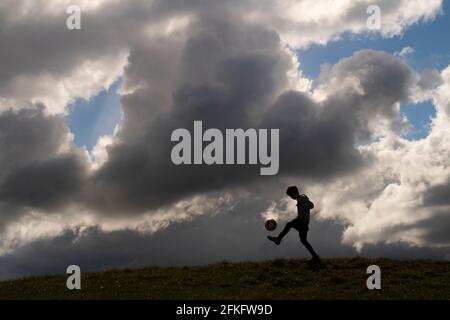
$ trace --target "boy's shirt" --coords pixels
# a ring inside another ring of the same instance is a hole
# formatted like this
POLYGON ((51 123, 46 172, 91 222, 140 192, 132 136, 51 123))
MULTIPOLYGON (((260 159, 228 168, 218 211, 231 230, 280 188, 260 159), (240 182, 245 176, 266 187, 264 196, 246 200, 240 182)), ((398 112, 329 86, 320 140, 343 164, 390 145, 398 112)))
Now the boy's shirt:
POLYGON ((297 200, 297 205, 298 217, 302 223, 305 223, 308 227, 310 220, 310 207, 312 204, 307 196, 303 194, 302 196, 301 194, 297 200))

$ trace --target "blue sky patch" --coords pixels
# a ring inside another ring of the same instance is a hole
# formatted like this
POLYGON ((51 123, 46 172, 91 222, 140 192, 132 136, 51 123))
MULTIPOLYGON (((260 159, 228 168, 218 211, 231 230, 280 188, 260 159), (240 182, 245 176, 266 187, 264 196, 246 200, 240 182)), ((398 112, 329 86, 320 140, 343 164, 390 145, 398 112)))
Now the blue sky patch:
POLYGON ((121 85, 121 78, 112 84, 107 90, 103 90, 88 101, 84 99, 77 99, 74 103, 69 106, 69 114, 67 118, 68 125, 71 131, 75 136, 75 144, 80 147, 85 146, 88 150, 92 150, 96 143, 99 137, 113 133, 115 127, 119 122, 122 116, 120 104, 120 96, 117 92, 121 85))

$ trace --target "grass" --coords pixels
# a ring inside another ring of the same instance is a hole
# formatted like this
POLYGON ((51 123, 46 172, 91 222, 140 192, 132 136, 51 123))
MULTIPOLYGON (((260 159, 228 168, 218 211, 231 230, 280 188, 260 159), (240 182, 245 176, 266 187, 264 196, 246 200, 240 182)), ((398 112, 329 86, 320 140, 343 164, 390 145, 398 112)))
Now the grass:
POLYGON ((280 259, 260 262, 220 263, 202 266, 184 267, 150 267, 139 269, 112 270, 98 273, 82 273, 82 290, 67 290, 66 285, 67 275, 58 275, 26 278, 17 280, 0 282, 0 299, 305 299, 309 300, 324 299, 450 299, 450 261, 418 260, 401 261, 386 259, 376 259, 352 258, 325 260, 326 266, 318 271, 312 270, 304 260, 288 260, 280 259), (381 290, 368 290, 366 286, 366 267, 374 263, 381 268, 381 290))

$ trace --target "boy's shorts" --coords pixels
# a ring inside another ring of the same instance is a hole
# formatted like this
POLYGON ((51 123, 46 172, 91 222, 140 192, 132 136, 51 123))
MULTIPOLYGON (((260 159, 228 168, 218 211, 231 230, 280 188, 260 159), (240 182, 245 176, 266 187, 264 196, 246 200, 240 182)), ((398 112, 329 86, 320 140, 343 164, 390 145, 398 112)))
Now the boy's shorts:
POLYGON ((291 221, 292 227, 296 229, 299 232, 307 232, 309 231, 309 227, 307 223, 303 222, 298 216, 297 218, 291 221))

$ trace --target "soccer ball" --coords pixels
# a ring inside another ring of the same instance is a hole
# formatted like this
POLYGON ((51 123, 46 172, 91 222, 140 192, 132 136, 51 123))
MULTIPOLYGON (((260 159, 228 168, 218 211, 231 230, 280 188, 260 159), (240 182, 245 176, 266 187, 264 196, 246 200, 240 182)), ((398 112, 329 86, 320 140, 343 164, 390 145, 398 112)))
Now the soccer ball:
POLYGON ((275 230, 277 226, 277 222, 273 219, 268 219, 267 221, 266 219, 265 226, 266 230, 271 231, 275 230))

